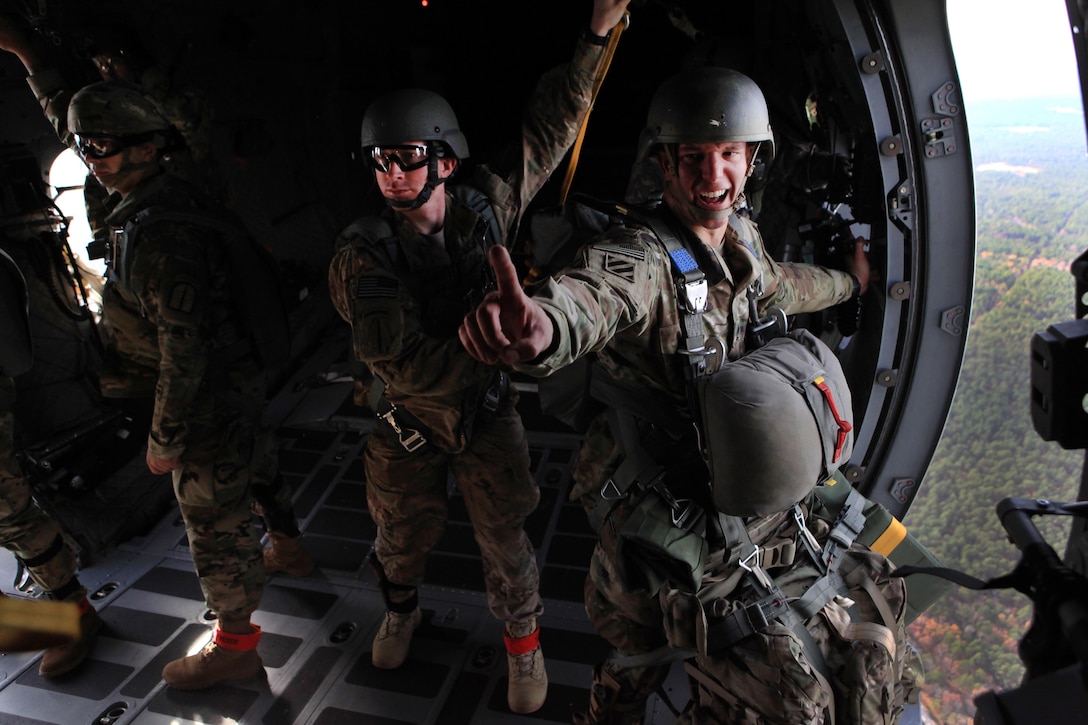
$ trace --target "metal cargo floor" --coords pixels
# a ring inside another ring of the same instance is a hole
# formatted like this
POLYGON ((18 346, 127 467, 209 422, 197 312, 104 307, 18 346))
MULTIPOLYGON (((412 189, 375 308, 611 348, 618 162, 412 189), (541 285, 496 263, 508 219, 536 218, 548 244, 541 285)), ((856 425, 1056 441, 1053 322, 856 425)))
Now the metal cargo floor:
MULTIPOLYGON (((581 507, 565 502, 579 438, 532 412, 536 400, 531 387, 523 389, 522 402, 542 502, 526 525, 537 552, 545 605, 541 637, 550 683, 546 706, 529 717, 510 714, 505 699, 507 669, 500 626, 487 609, 478 550, 459 494, 452 491, 448 529, 428 563, 427 583, 419 592, 426 619, 414 637, 409 661, 396 672, 373 669, 368 652, 385 610, 368 563, 375 529, 366 510, 361 452, 373 416, 351 402, 351 381, 345 381, 347 337, 335 332, 326 338, 271 403, 270 413, 282 440, 281 467, 295 492, 296 508, 307 547, 320 566, 310 577, 271 576, 255 621, 264 631, 259 647, 268 677, 195 692, 172 691, 160 680, 163 664, 202 646, 212 632, 175 505, 147 534, 127 539, 81 570, 80 575, 106 625, 86 663, 66 676, 48 681, 37 674, 38 653, 0 655, 0 724, 17 725, 247 723, 267 725, 418 724, 452 725, 543 722, 570 723, 572 711, 586 709, 591 666, 608 653, 608 646, 593 633, 582 608, 582 587, 594 540, 581 507)), ((145 473, 142 454, 128 467, 138 473, 135 485, 170 487, 167 479, 145 473)), ((668 681, 669 698, 680 707, 687 700, 686 687, 678 666, 668 681)), ((14 557, 0 548, 0 581, 8 594, 15 574, 14 557)), ((675 717, 654 697, 652 723, 671 723, 675 717)))

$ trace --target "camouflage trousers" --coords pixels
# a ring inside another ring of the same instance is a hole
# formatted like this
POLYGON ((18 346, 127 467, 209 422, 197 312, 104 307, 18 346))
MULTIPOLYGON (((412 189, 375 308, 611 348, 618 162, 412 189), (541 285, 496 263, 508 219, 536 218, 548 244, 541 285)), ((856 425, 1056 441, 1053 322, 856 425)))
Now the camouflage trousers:
MULTIPOLYGON (((622 576, 617 558, 618 548, 617 533, 631 513, 620 503, 599 531, 584 589, 584 599, 587 616, 600 636, 610 643, 621 657, 643 655, 669 644, 663 625, 663 612, 657 594, 629 586, 622 576)), ((620 704, 642 701, 644 709, 646 700, 666 679, 671 667, 670 663, 623 666, 610 661, 603 664, 619 688, 616 698, 620 704)), ((582 500, 584 507, 589 507, 589 496, 582 500)))
MULTIPOLYGON (((632 591, 623 580, 616 558, 618 539, 616 533, 630 514, 620 503, 615 507, 598 534, 584 588, 584 600, 587 614, 600 635, 612 644, 621 655, 633 655, 651 651, 664 640, 658 635, 660 616, 656 598, 643 591, 632 591)), ((569 499, 579 503, 591 521, 601 498, 603 483, 610 480, 623 458, 622 450, 611 437, 606 420, 603 414, 592 421, 586 433, 573 474, 574 481, 569 499)))
MULTIPOLYGON (((42 510, 33 499, 29 482, 24 477, 14 456, 13 427, 13 416, 10 411, 13 400, 13 386, 11 378, 0 375, 0 545, 9 550, 26 565, 30 576, 48 595, 73 582, 76 576, 77 561, 75 554, 64 540, 59 524, 42 510)), ((64 598, 77 601, 85 596, 86 590, 77 584, 76 588, 66 592, 64 598)))
MULTIPOLYGON (((272 430, 262 427, 255 434, 253 461, 250 484, 252 497, 260 506, 260 511, 266 530, 278 532, 294 538, 299 535, 292 499, 293 492, 280 473, 278 462, 279 440, 272 430)), ((135 417, 151 416, 154 405, 153 397, 131 397, 125 395, 114 399, 124 402, 126 412, 135 417)))
POLYGON ((505 621, 521 621, 537 616, 544 610, 539 593, 539 576, 534 551, 523 524, 539 503, 540 492, 530 473, 530 459, 523 423, 511 403, 489 421, 477 421, 476 433, 464 451, 444 457, 406 452, 390 429, 381 422, 370 435, 364 455, 368 508, 377 526, 376 553, 388 580, 395 585, 417 587, 424 579, 426 558, 441 537, 448 517, 447 478, 451 473, 463 497, 482 559, 489 606, 495 618, 505 621))
POLYGON ((265 582, 262 550, 254 529, 251 509, 250 486, 254 468, 264 465, 257 461, 254 432, 251 426, 237 421, 229 426, 210 456, 200 456, 200 462, 188 460, 183 453, 181 468, 172 472, 174 490, 185 525, 191 554, 208 608, 221 617, 245 619, 258 608, 265 582))

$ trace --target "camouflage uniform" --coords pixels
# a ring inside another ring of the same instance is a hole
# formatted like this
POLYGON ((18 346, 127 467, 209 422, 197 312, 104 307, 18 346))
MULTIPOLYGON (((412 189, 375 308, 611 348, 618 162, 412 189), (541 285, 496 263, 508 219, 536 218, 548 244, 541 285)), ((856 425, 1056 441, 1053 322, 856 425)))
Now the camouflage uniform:
POLYGON ((59 524, 39 507, 14 455, 14 414, 15 387, 12 375, 22 374, 32 365, 33 345, 27 317, 26 285, 14 261, 0 249, 0 323, 2 327, 0 357, 0 545, 12 552, 26 567, 32 579, 51 598, 79 602, 86 596, 86 589, 78 582, 76 556, 64 539, 59 524))
MULTIPOLYGON (((99 373, 99 387, 104 397, 125 400, 137 407, 152 406, 158 377, 158 329, 141 312, 140 305, 133 292, 117 285, 108 275, 101 296, 105 357, 99 373)), ((224 200, 227 194, 209 167, 212 142, 212 109, 206 98, 197 91, 172 85, 161 68, 151 67, 140 74, 139 86, 158 103, 164 116, 185 140, 185 148, 170 152, 159 159, 164 172, 191 183, 209 201, 224 200)), ((279 474, 275 451, 276 443, 272 431, 261 431, 263 460, 266 464, 252 483, 254 496, 260 502, 267 528, 294 537, 299 535, 290 489, 279 474)), ((74 149, 74 140, 67 126, 67 111, 72 95, 58 71, 46 70, 28 76, 27 82, 61 141, 74 149)), ((108 240, 110 236, 108 191, 89 173, 84 189, 88 219, 95 240, 108 240)), ((119 250, 113 249, 112 266, 118 258, 119 250)))
MULTIPOLYGON (((148 448, 153 455, 166 459, 180 458, 181 469, 173 471, 173 483, 200 583, 209 607, 222 617, 247 618, 258 607, 265 579, 261 548, 253 530, 249 488, 254 469, 266 466, 258 438, 266 384, 264 370, 249 354, 233 360, 217 359, 216 352, 239 342, 239 332, 232 319, 228 262, 204 229, 178 222, 165 221, 145 226, 133 254, 129 280, 116 280, 121 292, 132 296, 157 332, 157 339, 140 350, 141 359, 153 360, 158 373, 148 448)), ((189 185, 167 174, 159 174, 143 182, 114 208, 106 221, 116 229, 141 210, 156 205, 178 208, 199 207, 198 196, 189 185)))
MULTIPOLYGON (((585 247, 569 267, 542 284, 532 295, 556 324, 552 346, 540 360, 516 368, 541 378, 592 352, 613 380, 637 398, 653 400, 662 408, 681 412, 688 408, 684 364, 677 353, 681 328, 671 263, 664 247, 647 226, 617 226, 585 247)), ((854 284, 849 274, 808 265, 777 262, 767 255, 755 224, 734 214, 721 249, 712 249, 689 236, 689 245, 708 281, 708 304, 702 319, 707 340, 733 360, 744 352, 746 327, 749 319, 749 296, 762 283, 757 308, 762 316, 764 309, 775 304, 789 314, 818 310, 851 298, 854 284)), ((657 593, 634 589, 624 580, 616 555, 616 533, 631 512, 622 505, 613 509, 607 525, 601 527, 586 583, 586 610, 597 631, 625 656, 649 652, 666 644, 657 593)), ((572 496, 591 514, 599 500, 601 489, 625 458, 602 412, 590 425, 577 461, 572 496)), ((707 481, 708 477, 690 422, 656 441, 644 441, 657 462, 670 471, 670 486, 686 480, 707 481)), ((610 670, 610 677, 625 678, 628 687, 648 695, 665 679, 668 665, 610 670)))
MULTIPOLYGON (((487 221, 447 189, 444 246, 419 235, 402 219, 386 217, 397 239, 394 249, 344 230, 330 268, 329 281, 334 304, 353 329, 355 357, 385 382, 388 401, 417 418, 429 432, 433 451, 408 453, 385 423, 378 426, 369 436, 365 457, 368 505, 378 528, 376 553, 388 581, 400 587, 414 587, 423 581, 425 559, 441 535, 447 516, 447 466, 464 497, 482 555, 490 607, 495 617, 507 621, 528 621, 542 612, 535 553, 522 525, 539 502, 539 490, 531 475, 527 439, 515 406, 517 398, 513 388, 493 415, 478 415, 481 397, 496 378, 497 370, 472 359, 460 344, 456 331, 463 317, 478 301, 490 277, 485 248, 503 239, 491 239, 487 221)), ((581 120, 588 111, 595 73, 604 47, 582 39, 571 63, 544 74, 527 108, 521 142, 506 165, 479 166, 470 184, 489 199, 501 234, 512 241, 526 207, 560 163, 576 137, 581 120)))
POLYGON ((64 540, 59 524, 44 512, 33 499, 29 483, 22 474, 14 454, 12 405, 14 400, 14 385, 11 377, 0 373, 0 545, 9 550, 25 564, 32 579, 52 598, 78 602, 87 594, 76 578, 76 555, 64 540))
MULTIPOLYGON (((141 398, 153 395, 157 372, 138 351, 141 346, 156 339, 156 330, 143 317, 135 300, 107 279, 102 292, 102 323, 106 346, 106 355, 100 375, 100 385, 103 395, 110 398, 141 398)), ((208 167, 211 145, 212 109, 202 95, 194 91, 172 87, 161 69, 152 68, 142 72, 139 83, 159 104, 164 116, 180 132, 186 143, 186 148, 169 152, 160 161, 165 172, 186 180, 217 201, 222 196, 208 167)), ((58 70, 49 69, 30 75, 27 82, 61 141, 70 148, 74 148, 74 141, 67 127, 67 110, 72 94, 58 70)), ((93 238, 99 241, 109 240, 107 190, 89 173, 84 188, 87 216, 93 238)))

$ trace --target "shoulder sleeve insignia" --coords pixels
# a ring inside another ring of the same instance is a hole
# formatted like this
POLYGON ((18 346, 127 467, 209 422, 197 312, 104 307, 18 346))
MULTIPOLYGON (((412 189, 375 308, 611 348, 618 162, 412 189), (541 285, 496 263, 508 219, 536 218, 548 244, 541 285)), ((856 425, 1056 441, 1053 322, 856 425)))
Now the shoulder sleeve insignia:
POLYGON ((627 282, 632 283, 635 281, 635 265, 630 258, 621 256, 611 253, 606 253, 604 260, 604 270, 619 277, 627 282))
POLYGON ((601 259, 601 266, 604 271, 619 277, 627 282, 631 283, 635 282, 635 274, 636 264, 645 260, 646 256, 645 250, 637 246, 625 244, 610 243, 594 244, 591 248, 594 255, 601 259))
POLYGON ((179 281, 174 284, 170 291, 166 304, 169 310, 189 316, 193 313, 198 295, 197 287, 189 281, 179 281))

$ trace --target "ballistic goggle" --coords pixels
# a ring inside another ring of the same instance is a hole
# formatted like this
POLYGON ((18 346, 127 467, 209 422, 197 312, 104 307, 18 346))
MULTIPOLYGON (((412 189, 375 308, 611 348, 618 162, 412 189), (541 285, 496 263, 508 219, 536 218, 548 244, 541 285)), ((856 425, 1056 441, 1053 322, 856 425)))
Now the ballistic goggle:
POLYGON ((126 148, 138 145, 152 140, 156 132, 123 136, 118 136, 103 134, 88 135, 74 134, 76 148, 80 155, 85 158, 104 159, 119 153, 126 148))
POLYGON ((425 166, 430 159, 432 150, 436 151, 435 155, 439 157, 443 155, 440 147, 432 148, 432 144, 415 145, 375 146, 370 149, 369 163, 373 168, 387 174, 392 168, 392 164, 396 163, 405 173, 425 166))

